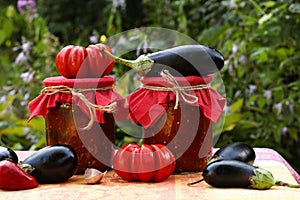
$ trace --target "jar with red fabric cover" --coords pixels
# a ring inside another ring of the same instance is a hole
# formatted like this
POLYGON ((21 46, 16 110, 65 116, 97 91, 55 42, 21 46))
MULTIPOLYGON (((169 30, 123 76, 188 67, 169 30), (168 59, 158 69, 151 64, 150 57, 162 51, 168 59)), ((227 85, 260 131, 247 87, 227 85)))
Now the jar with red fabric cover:
POLYGON ((130 116, 133 123, 141 124, 143 128, 143 142, 147 144, 156 144, 160 143, 165 145, 171 150, 174 155, 176 160, 175 173, 190 172, 197 172, 202 171, 208 162, 208 158, 212 151, 213 142, 212 135, 212 123, 219 121, 226 101, 217 91, 210 87, 213 76, 209 75, 204 77, 200 76, 174 77, 166 70, 162 70, 162 77, 143 77, 141 80, 142 85, 140 89, 132 93, 127 97, 130 116))
POLYGON ((46 145, 61 144, 67 144, 74 148, 78 155, 78 165, 76 174, 83 174, 86 168, 95 168, 102 171, 112 168, 112 161, 114 154, 114 147, 115 137, 114 126, 115 124, 114 117, 118 116, 113 111, 123 107, 124 99, 118 93, 113 90, 114 78, 110 76, 105 76, 101 78, 91 78, 69 79, 60 76, 47 78, 43 81, 44 87, 40 95, 29 103, 30 116, 29 120, 38 115, 44 116, 46 125, 46 145))

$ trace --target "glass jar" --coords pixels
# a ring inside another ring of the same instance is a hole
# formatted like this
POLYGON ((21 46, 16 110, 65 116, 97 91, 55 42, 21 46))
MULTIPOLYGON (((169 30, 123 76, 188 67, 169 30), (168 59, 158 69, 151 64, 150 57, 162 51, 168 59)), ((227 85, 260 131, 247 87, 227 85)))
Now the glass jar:
POLYGON ((208 158, 211 154, 213 145, 212 132, 212 123, 216 122, 220 119, 226 100, 220 94, 210 87, 210 83, 212 80, 212 76, 202 77, 198 76, 178 77, 170 77, 169 75, 168 79, 161 77, 144 77, 141 79, 142 87, 128 96, 130 116, 133 122, 140 124, 143 128, 143 142, 149 144, 165 144, 172 152, 176 159, 175 173, 194 172, 202 171, 207 164, 208 158))
POLYGON ((211 154, 212 150, 212 134, 211 121, 204 117, 199 107, 184 105, 178 106, 180 107, 174 110, 174 103, 169 103, 165 116, 152 125, 147 128, 144 128, 143 142, 147 144, 154 144, 161 143, 167 146, 173 153, 176 159, 175 171, 176 173, 187 172, 195 172, 202 171, 207 164, 208 158, 211 154))
POLYGON ((29 107, 31 115, 29 120, 36 115, 41 115, 45 117, 46 129, 46 145, 65 144, 74 148, 78 156, 78 168, 76 174, 83 174, 86 168, 95 168, 101 171, 109 170, 112 166, 112 160, 114 155, 115 131, 114 127, 115 125, 114 115, 115 107, 123 107, 124 99, 117 93, 112 88, 114 81, 113 77, 107 76, 100 78, 67 79, 62 76, 46 78, 43 82, 45 87, 40 95, 29 103, 29 107))
POLYGON ((101 171, 107 170, 111 168, 114 151, 115 134, 114 129, 114 119, 111 113, 105 113, 104 116, 105 123, 102 124, 98 123, 94 123, 90 129, 86 130, 81 130, 80 127, 85 127, 90 119, 82 112, 78 106, 73 106, 69 103, 63 103, 54 108, 51 108, 45 118, 46 130, 46 145, 62 144, 66 144, 74 148, 78 156, 78 165, 76 174, 83 174, 86 168, 95 168, 101 171), (73 114, 76 113, 76 116, 73 114))

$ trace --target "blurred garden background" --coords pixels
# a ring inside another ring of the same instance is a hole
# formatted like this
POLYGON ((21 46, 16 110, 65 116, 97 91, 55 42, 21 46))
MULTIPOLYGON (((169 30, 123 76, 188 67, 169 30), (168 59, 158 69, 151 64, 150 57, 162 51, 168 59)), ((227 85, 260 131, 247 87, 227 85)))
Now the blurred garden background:
MULTIPOLYGON (((33 149, 39 149, 45 145, 45 130, 44 119, 38 117, 27 123, 29 115, 28 102, 35 98, 43 87, 41 83, 44 78, 58 75, 55 65, 55 57, 61 48, 67 45, 72 44, 87 46, 92 43, 102 42, 109 37, 126 30, 142 27, 160 27, 175 30, 184 34, 205 45, 218 49, 225 57, 225 68, 220 72, 225 85, 227 102, 225 122, 217 147, 235 141, 242 141, 256 147, 268 147, 277 150, 299 173, 300 169, 300 76, 299 72, 300 66, 300 2, 295 0, 280 0, 274 1, 252 0, 167 0, 163 1, 149 0, 61 0, 57 1, 41 0, 0 0, 0 128, 0 145, 10 147, 16 150, 33 149)), ((121 76, 125 69, 117 65, 112 73, 116 76, 121 76)), ((132 41, 124 41, 124 45, 131 45, 132 41)))

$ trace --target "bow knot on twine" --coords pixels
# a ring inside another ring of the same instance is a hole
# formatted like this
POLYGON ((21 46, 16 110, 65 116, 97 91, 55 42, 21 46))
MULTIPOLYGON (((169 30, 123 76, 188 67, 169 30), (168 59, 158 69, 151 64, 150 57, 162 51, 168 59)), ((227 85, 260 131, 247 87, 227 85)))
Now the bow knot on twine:
POLYGON ((188 91, 200 90, 201 89, 207 89, 211 87, 207 84, 192 85, 186 86, 181 86, 177 81, 174 76, 171 75, 168 70, 162 70, 160 74, 165 80, 165 81, 171 85, 171 87, 161 87, 157 86, 143 85, 143 88, 152 90, 157 91, 172 91, 174 92, 176 97, 175 100, 175 104, 174 109, 178 109, 179 101, 179 97, 181 97, 185 103, 194 104, 198 102, 198 97, 195 95, 189 93, 188 91))
POLYGON ((67 86, 62 85, 60 86, 49 86, 42 89, 41 93, 45 95, 52 95, 58 93, 72 94, 72 95, 77 97, 86 105, 89 110, 90 117, 90 121, 86 127, 82 128, 84 130, 88 130, 91 128, 96 117, 96 110, 102 111, 110 113, 114 112, 116 108, 117 103, 115 102, 112 103, 106 106, 99 105, 91 103, 85 96, 82 92, 96 91, 100 91, 107 90, 112 88, 111 86, 107 87, 97 88, 77 89, 72 88, 67 86))

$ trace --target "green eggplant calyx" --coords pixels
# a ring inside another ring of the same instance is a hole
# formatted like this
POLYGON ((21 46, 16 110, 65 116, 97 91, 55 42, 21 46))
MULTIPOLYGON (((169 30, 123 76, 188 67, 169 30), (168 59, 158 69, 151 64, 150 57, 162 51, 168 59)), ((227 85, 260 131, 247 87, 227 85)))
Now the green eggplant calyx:
POLYGON ((19 165, 22 169, 24 171, 29 174, 33 172, 35 169, 34 167, 29 164, 25 164, 21 162, 20 161, 19 165))
POLYGON ((220 160, 218 156, 215 156, 211 157, 208 161, 207 165, 211 164, 213 162, 220 160))
POLYGON ((268 189, 275 185, 276 182, 274 178, 273 177, 272 173, 267 170, 260 168, 255 168, 253 171, 255 175, 250 178, 251 185, 249 186, 250 188, 259 189, 268 189))
POLYGON ((111 53, 106 49, 105 49, 104 45, 100 44, 97 44, 97 45, 101 50, 101 51, 114 60, 120 63, 133 69, 140 75, 144 75, 148 73, 151 69, 152 65, 153 65, 154 61, 145 55, 143 55, 139 56, 136 60, 130 60, 124 59, 114 55, 111 53))
POLYGON ((151 69, 152 65, 153 65, 154 61, 145 55, 143 55, 139 56, 134 62, 134 66, 135 64, 134 69, 136 70, 138 74, 143 75, 147 74, 151 69))

